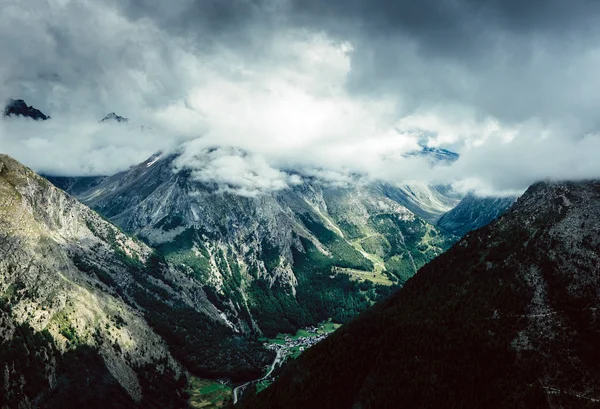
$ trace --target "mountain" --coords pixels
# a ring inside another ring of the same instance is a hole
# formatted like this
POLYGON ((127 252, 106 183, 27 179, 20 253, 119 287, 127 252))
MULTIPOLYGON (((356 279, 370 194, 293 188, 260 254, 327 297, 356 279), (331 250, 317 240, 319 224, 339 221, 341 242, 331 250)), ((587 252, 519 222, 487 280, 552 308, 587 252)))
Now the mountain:
POLYGON ((225 376, 235 379, 252 379, 274 356, 258 342, 235 331, 208 298, 204 291, 193 284, 187 273, 168 263, 142 242, 127 235, 93 211, 9 157, 0 154, 0 349, 0 407, 181 407, 186 404, 182 390, 186 382, 186 369, 198 375, 225 376))
POLYGON ((89 176, 67 177, 55 177, 42 174, 41 176, 47 179, 55 186, 65 191, 74 196, 76 196, 96 186, 107 178, 104 176, 89 176))
MULTIPOLYGON (((232 193, 215 183, 208 183, 198 179, 194 168, 179 165, 179 154, 154 156, 143 163, 124 172, 92 182, 88 189, 73 189, 73 194, 124 230, 141 238, 160 252, 168 262, 186 271, 195 288, 204 291, 234 329, 243 334, 261 334, 273 336, 281 332, 294 332, 298 329, 331 318, 338 322, 345 322, 374 302, 387 296, 393 288, 400 286, 424 264, 447 249, 455 239, 417 216, 391 197, 398 192, 391 185, 355 183, 352 187, 334 187, 313 178, 303 176, 304 182, 285 189, 248 196, 232 193)), ((66 186, 62 178, 50 178, 57 185, 66 186)))
POLYGON ((300 356, 298 360, 287 367, 274 384, 242 404, 242 408, 520 408, 596 408, 600 406, 600 313, 600 181, 572 183, 539 183, 531 186, 515 205, 494 222, 467 235, 449 250, 425 266, 396 293, 300 356))
POLYGON ((435 224, 442 215, 448 212, 456 206, 461 201, 461 196, 454 192, 449 186, 437 185, 431 185, 423 183, 412 183, 410 184, 393 185, 385 184, 382 187, 389 198, 401 204, 412 212, 430 223, 435 224))
POLYGON ((462 236, 471 231, 481 227, 489 223, 494 220, 502 214, 516 201, 516 197, 478 197, 470 193, 460 201, 457 206, 446 213, 438 220, 437 226, 450 233, 458 236, 462 236))
POLYGON ((113 112, 112 112, 108 114, 99 122, 110 122, 127 123, 128 119, 124 117, 118 115, 113 112))
POLYGON ((447 165, 451 164, 459 159, 460 155, 458 153, 450 151, 446 149, 427 146, 424 142, 420 142, 419 145, 420 149, 406 153, 403 157, 422 157, 427 159, 431 165, 447 165))
POLYGON ((24 100, 19 99, 15 100, 11 99, 7 104, 4 111, 4 116, 19 116, 31 118, 35 120, 45 120, 50 119, 50 116, 47 116, 37 109, 33 107, 26 104, 24 100))
POLYGON ((450 164, 454 162, 459 159, 460 155, 454 152, 441 148, 430 147, 422 145, 421 151, 419 152, 420 156, 426 157, 430 159, 432 164, 450 164))

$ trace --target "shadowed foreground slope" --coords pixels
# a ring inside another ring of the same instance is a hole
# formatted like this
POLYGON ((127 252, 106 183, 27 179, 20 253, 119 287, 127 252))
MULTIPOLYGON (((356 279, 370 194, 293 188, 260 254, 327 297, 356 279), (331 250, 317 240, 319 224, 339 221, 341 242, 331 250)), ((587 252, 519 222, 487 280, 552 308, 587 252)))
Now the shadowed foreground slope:
POLYGON ((387 302, 367 311, 325 341, 309 350, 268 389, 243 403, 244 408, 586 408, 600 407, 600 317, 598 309, 600 296, 600 182, 555 184, 539 183, 531 187, 508 212, 495 222, 467 235, 450 250, 427 265, 387 302))

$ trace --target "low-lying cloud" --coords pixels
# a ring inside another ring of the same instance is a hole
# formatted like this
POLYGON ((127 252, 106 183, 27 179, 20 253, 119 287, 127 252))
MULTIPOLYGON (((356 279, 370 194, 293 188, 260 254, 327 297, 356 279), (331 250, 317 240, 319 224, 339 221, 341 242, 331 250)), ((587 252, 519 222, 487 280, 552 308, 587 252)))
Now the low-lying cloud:
POLYGON ((303 181, 299 176, 281 171, 270 166, 263 157, 255 154, 247 153, 235 148, 216 148, 208 149, 199 147, 192 143, 186 145, 183 152, 174 162, 174 171, 190 170, 192 179, 198 182, 217 185, 218 191, 236 194, 248 197, 256 197, 260 195, 284 189, 294 185, 300 185, 303 181))
POLYGON ((359 179, 382 179, 396 184, 411 181, 452 184, 459 190, 474 190, 483 194, 509 194, 521 191, 536 180, 600 178, 600 163, 593 154, 600 151, 600 125, 597 114, 600 98, 598 28, 593 23, 600 10, 588 2, 550 2, 540 12, 518 2, 457 0, 439 7, 438 2, 336 1, 259 0, 251 2, 185 0, 174 5, 140 0, 94 2, 61 0, 8 1, 3 4, 0 19, 0 83, 0 99, 21 98, 53 118, 45 122, 19 118, 0 118, 0 152, 10 154, 40 172, 58 175, 112 174, 140 162, 157 151, 187 147, 177 166, 190 168, 198 180, 219 185, 225 191, 251 196, 301 183, 301 174, 341 186, 359 179), (460 152, 460 160, 444 166, 433 166, 427 158, 406 154, 420 149, 420 142, 460 152), (127 124, 97 123, 110 111, 131 119, 127 124))

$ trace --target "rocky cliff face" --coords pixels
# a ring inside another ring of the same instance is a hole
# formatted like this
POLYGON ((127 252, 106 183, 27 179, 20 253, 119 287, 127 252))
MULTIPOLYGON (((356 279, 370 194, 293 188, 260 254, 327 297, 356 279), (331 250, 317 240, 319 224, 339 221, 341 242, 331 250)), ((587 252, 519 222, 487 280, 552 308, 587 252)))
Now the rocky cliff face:
POLYGON ((486 225, 497 218, 502 214, 516 201, 516 197, 504 197, 500 198, 494 197, 477 197, 471 194, 461 200, 458 205, 443 215, 437 222, 437 226, 450 233, 458 236, 462 236, 471 231, 486 225))
MULTIPOLYGON (((403 194, 398 188, 381 184, 357 184, 351 187, 331 187, 318 180, 306 178, 303 183, 290 188, 250 197, 224 192, 215 185, 198 181, 193 176, 193 168, 173 167, 178 155, 157 156, 129 170, 103 180, 90 188, 75 192, 79 198, 128 232, 135 234, 157 248, 173 264, 187 271, 198 288, 203 288, 235 329, 243 333, 288 331, 327 318, 346 320, 389 291, 391 287, 400 285, 426 262, 442 252, 451 244, 452 237, 440 231, 411 212, 396 199, 403 194)), ((62 179, 51 179, 61 184, 62 179)))
MULTIPOLYGON (((95 268, 110 270, 109 278, 125 288, 132 279, 124 263, 127 258, 142 263, 146 261, 151 251, 148 247, 126 235, 102 219, 95 213, 8 157, 0 155, 0 291, 5 308, 4 315, 7 326, 3 338, 8 343, 14 335, 13 326, 27 324, 36 332, 47 331, 55 347, 63 353, 84 346, 93 347, 101 357, 108 371, 128 393, 134 401, 141 401, 143 391, 136 369, 163 361, 166 371, 172 371, 175 377, 181 375, 181 369, 171 356, 164 341, 154 333, 140 314, 120 297, 115 286, 109 288, 101 277, 84 273, 81 268, 82 263, 95 268)), ((5 393, 18 395, 19 388, 12 382, 21 383, 18 377, 5 377, 5 393)), ((49 371, 53 371, 51 362, 46 362, 49 371)))
POLYGON ((396 186, 385 184, 380 184, 387 196, 404 206, 416 215, 430 223, 435 224, 441 216, 454 208, 460 201, 462 196, 452 191, 449 186, 431 185, 420 183, 413 183, 396 186))
POLYGON ((304 354, 275 383, 242 406, 249 408, 295 408, 420 407, 424 408, 459 407, 595 408, 600 405, 600 370, 597 364, 600 341, 600 316, 597 311, 600 297, 600 182, 540 183, 531 187, 511 209, 490 225, 470 233, 448 251, 427 265, 389 300, 367 311, 356 320, 304 354))
POLYGON ((204 292, 190 284, 186 274, 157 257, 148 246, 124 233, 75 199, 7 156, 0 157, 0 339, 0 368, 3 379, 0 403, 9 407, 26 406, 62 407, 73 388, 83 388, 86 392, 77 391, 77 398, 110 406, 142 406, 157 398, 166 408, 184 403, 180 394, 185 381, 184 371, 173 355, 195 372, 227 376, 234 374, 250 376, 261 369, 271 356, 258 345, 239 337, 208 299, 204 292), (101 397, 106 393, 115 393, 114 401, 101 397), (76 367, 79 359, 85 369, 76 367))

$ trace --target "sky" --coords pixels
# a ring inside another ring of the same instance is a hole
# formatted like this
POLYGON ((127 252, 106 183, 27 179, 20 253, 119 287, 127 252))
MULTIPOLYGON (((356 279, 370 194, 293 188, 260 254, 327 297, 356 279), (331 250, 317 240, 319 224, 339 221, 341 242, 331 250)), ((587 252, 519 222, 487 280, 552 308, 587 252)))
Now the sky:
POLYGON ((0 117, 0 150, 44 174, 73 176, 116 173, 142 161, 158 151, 183 151, 175 166, 193 168, 196 179, 237 187, 236 192, 250 196, 302 183, 301 174, 333 183, 352 183, 355 177, 398 183, 416 182, 452 184, 457 190, 489 195, 516 194, 538 180, 600 178, 600 25, 600 1, 435 0, 181 0, 174 2, 142 0, 0 0, 0 102, 19 97, 53 118, 47 121, 0 117), (419 144, 450 149, 462 155, 452 165, 434 166, 425 158, 406 154, 419 149, 419 144), (130 119, 127 124, 98 122, 111 111, 130 119))

